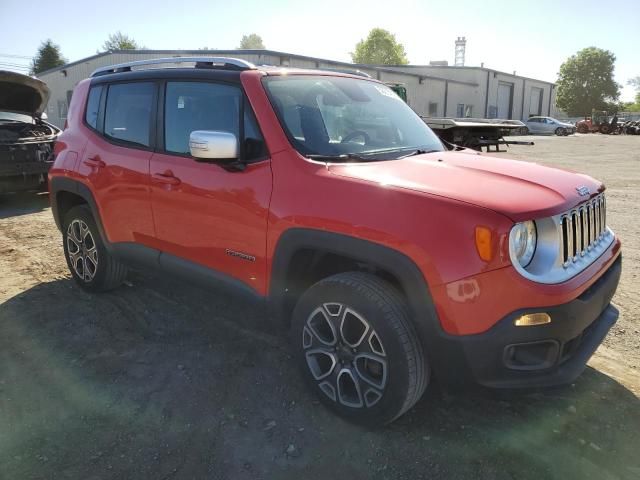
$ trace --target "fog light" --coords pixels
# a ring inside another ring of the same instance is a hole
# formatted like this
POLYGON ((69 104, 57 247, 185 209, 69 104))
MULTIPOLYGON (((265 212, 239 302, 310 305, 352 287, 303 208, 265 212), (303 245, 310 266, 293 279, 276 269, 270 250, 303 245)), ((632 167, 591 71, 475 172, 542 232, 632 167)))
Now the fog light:
POLYGON ((534 313, 530 314, 526 314, 519 317, 514 321, 515 326, 530 326, 541 325, 551 323, 551 317, 546 313, 534 313))

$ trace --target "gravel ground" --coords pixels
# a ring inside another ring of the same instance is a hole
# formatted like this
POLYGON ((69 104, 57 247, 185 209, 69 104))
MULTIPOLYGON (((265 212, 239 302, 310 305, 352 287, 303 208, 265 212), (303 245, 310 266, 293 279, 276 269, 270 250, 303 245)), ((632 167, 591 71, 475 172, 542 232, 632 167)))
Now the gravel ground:
POLYGON ((571 386, 535 391, 501 392, 474 391, 464 395, 447 394, 434 385, 412 411, 387 428, 368 430, 348 424, 325 410, 305 389, 289 355, 285 335, 272 331, 260 309, 233 298, 146 273, 133 273, 127 285, 112 293, 92 296, 73 285, 64 262, 59 232, 55 228, 46 196, 33 194, 0 198, 0 480, 8 479, 322 479, 326 478, 353 479, 640 479, 640 344, 638 312, 640 233, 635 216, 640 200, 640 138, 591 135, 567 137, 532 137, 535 147, 513 146, 506 155, 586 172, 607 182, 610 225, 625 243, 622 281, 614 301, 622 313, 619 321, 582 376, 571 386))

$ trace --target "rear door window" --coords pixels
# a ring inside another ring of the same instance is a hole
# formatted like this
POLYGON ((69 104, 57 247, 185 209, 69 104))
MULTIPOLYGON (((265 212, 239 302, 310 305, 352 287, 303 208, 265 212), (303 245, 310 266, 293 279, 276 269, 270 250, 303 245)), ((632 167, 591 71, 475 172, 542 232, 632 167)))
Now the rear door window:
POLYGON ((105 112, 104 129, 104 135, 112 139, 129 143, 136 146, 150 147, 150 140, 152 108, 154 103, 154 84, 150 82, 140 82, 138 83, 126 83, 110 85, 107 96, 105 112))

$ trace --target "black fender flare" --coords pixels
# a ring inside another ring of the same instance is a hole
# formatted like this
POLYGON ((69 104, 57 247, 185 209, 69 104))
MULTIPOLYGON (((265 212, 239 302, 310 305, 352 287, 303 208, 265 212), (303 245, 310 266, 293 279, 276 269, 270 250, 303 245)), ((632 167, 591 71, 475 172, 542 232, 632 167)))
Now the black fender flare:
POLYGON ((349 257, 355 261, 369 264, 382 269, 395 277, 399 282, 406 296, 416 329, 431 358, 436 354, 438 340, 446 336, 441 327, 428 284, 415 262, 403 253, 378 243, 342 234, 319 230, 303 228, 293 228, 284 232, 279 239, 275 249, 271 271, 272 272, 268 297, 270 309, 273 316, 286 322, 287 280, 286 276, 295 253, 303 249, 309 249, 349 257))
POLYGON ((90 188, 81 182, 67 177, 52 177, 49 182, 50 201, 53 216, 58 229, 62 231, 62 226, 63 219, 60 214, 58 203, 58 194, 61 192, 68 192, 76 195, 82 198, 86 202, 90 209, 99 231, 102 240, 107 250, 112 251, 112 246, 108 240, 102 223, 96 201, 90 188))
POLYGON ((338 254, 382 269, 396 278, 404 292, 419 339, 426 350, 426 354, 432 371, 446 385, 457 388, 471 378, 466 363, 466 353, 457 338, 445 332, 442 328, 428 284, 420 269, 412 259, 403 253, 381 244, 333 232, 304 228, 291 228, 282 234, 275 248, 271 271, 271 279, 268 297, 268 305, 271 315, 280 321, 281 326, 286 319, 287 281, 286 277, 289 265, 295 253, 303 249, 313 249, 323 252, 338 254))

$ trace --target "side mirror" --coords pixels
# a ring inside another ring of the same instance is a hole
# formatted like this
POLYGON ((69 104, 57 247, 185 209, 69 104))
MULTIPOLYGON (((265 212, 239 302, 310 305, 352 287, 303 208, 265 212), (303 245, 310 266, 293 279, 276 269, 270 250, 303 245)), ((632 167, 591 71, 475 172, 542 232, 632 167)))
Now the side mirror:
POLYGON ((210 131, 201 130, 191 132, 189 140, 190 153, 195 159, 212 160, 237 160, 238 156, 238 141, 236 137, 233 133, 221 131, 210 131))

